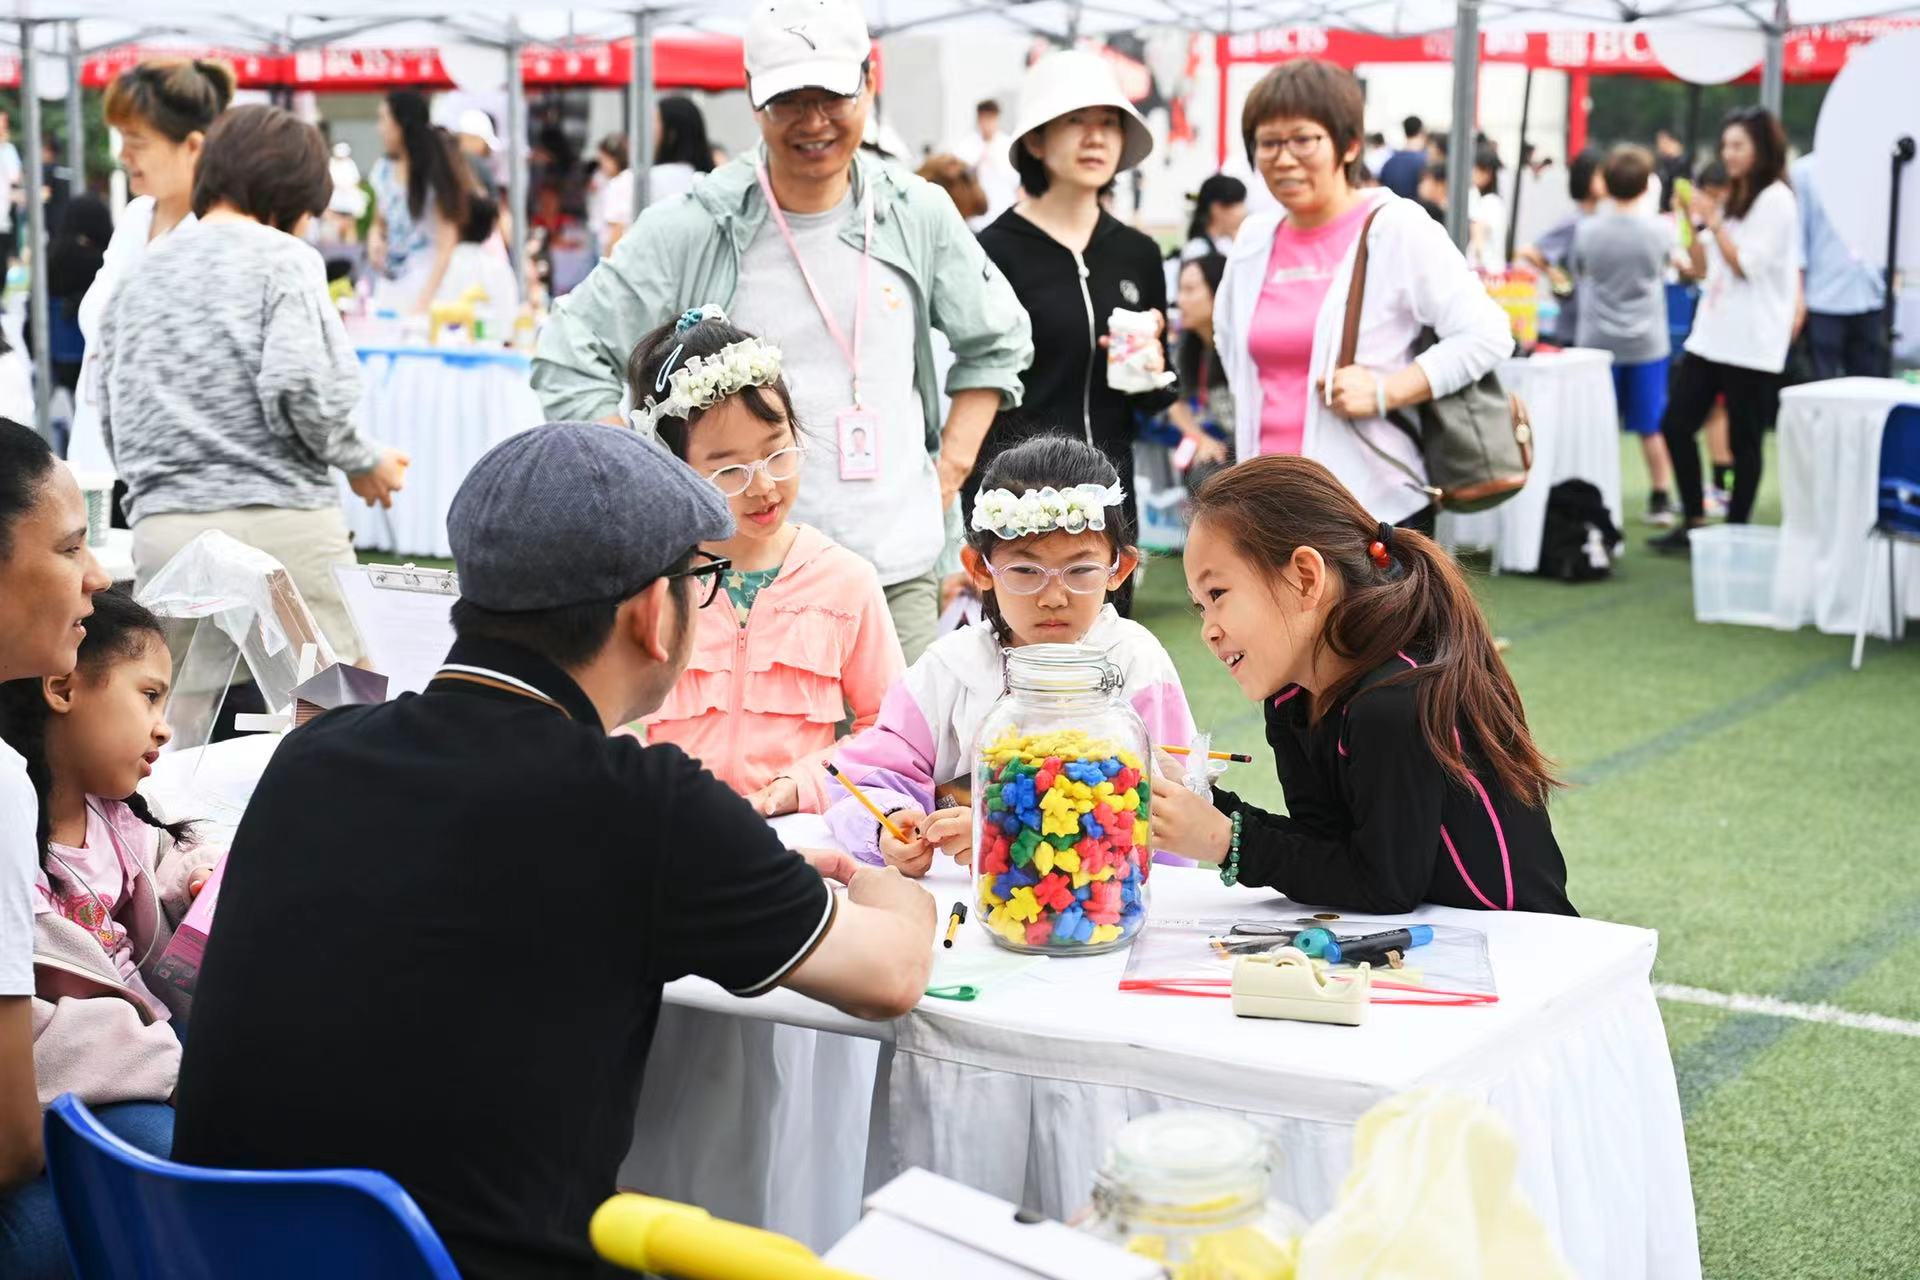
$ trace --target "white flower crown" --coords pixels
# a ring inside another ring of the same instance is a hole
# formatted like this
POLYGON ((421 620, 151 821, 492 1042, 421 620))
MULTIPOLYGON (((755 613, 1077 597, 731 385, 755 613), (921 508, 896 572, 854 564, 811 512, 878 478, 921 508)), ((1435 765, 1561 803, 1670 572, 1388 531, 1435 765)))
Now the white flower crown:
POLYGON ((1075 533, 1105 530, 1107 508, 1121 505, 1125 496, 1121 486, 1086 483, 1061 491, 1050 486, 1017 494, 1005 489, 982 491, 974 501, 971 528, 1008 540, 1056 531, 1075 533))
POLYGON ((642 434, 654 438, 660 418, 687 418, 695 412, 707 409, 746 388, 770 386, 782 376, 782 354, 780 349, 757 338, 748 338, 721 349, 711 357, 691 356, 683 367, 673 368, 683 347, 676 347, 663 365, 655 386, 655 394, 666 393, 662 400, 651 396, 629 415, 634 428, 642 434))

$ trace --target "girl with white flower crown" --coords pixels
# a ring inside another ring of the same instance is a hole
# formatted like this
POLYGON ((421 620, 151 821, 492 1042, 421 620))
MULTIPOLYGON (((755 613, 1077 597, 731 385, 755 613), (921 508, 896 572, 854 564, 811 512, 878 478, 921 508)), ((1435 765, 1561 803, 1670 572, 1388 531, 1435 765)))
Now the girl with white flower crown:
POLYGON ((825 806, 823 762, 835 745, 837 727, 851 718, 856 731, 875 723, 885 693, 906 668, 881 586, 872 565, 816 530, 788 519, 798 494, 803 444, 777 348, 730 325, 720 307, 709 304, 646 336, 631 355, 628 370, 635 428, 654 437, 727 496, 737 526, 733 537, 700 550, 731 562, 719 596, 699 614, 689 666, 661 708, 643 722, 649 742, 674 742, 769 816, 825 806))
POLYGON ((833 783, 828 789, 839 797, 825 815, 838 842, 863 861, 893 865, 909 877, 925 875, 938 848, 964 862, 971 857, 972 821, 968 808, 938 806, 935 788, 968 773, 968 755, 985 716, 1002 694, 1004 651, 1033 643, 1083 643, 1103 648, 1124 674, 1124 692, 1157 744, 1187 745, 1193 732, 1191 715, 1173 662, 1149 630, 1119 616, 1108 598, 1121 590, 1139 563, 1116 469, 1099 449, 1065 434, 1029 439, 994 458, 982 479, 962 557, 966 573, 983 598, 985 618, 936 642, 888 693, 877 723, 841 747, 834 763, 910 837, 905 843, 894 840, 855 799, 833 783))

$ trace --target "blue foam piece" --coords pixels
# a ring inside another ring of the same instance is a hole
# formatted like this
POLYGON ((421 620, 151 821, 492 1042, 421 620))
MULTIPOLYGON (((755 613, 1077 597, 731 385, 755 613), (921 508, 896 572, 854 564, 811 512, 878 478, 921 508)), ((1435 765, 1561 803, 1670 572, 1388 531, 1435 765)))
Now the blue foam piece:
POLYGON ((1085 917, 1079 907, 1071 907, 1057 916, 1053 932, 1056 938, 1063 941, 1074 938, 1085 917))
POLYGON ((1104 778, 1111 778, 1117 775, 1123 767, 1117 758, 1109 758, 1099 766, 1104 778))
POLYGON ((1092 921, 1082 916, 1075 927, 1074 934, 1076 940, 1083 944, 1089 943, 1095 926, 1092 921))
POLYGON ((1083 902, 1089 899, 1091 895, 1091 884, 1081 886, 1073 892, 1076 899, 1083 902))
POLYGON ((1093 839, 1101 839, 1104 835, 1104 828, 1094 819, 1092 814, 1083 814, 1081 818, 1081 826, 1083 831, 1093 839))
MULTIPOLYGON (((1032 886, 1038 883, 1039 877, 1031 868, 1031 863, 1028 867, 1013 866, 1006 875, 1011 876, 1016 887, 1032 886)), ((1009 896, 1003 892, 1002 896, 1009 896)))

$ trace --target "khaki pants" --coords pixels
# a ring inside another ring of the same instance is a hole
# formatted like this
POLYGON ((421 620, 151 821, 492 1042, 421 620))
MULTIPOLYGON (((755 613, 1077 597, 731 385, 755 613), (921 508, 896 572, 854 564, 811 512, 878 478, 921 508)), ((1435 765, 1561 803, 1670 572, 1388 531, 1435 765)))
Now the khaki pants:
POLYGON ((165 514, 138 519, 132 531, 137 590, 143 588, 178 551, 202 532, 215 529, 274 557, 286 569, 341 663, 356 663, 363 657, 363 647, 330 569, 335 565, 354 565, 356 560, 343 514, 336 506, 312 511, 255 506, 208 513, 165 514))
POLYGON ((934 641, 938 625, 940 576, 937 570, 884 587, 884 592, 906 662, 911 666, 934 641))

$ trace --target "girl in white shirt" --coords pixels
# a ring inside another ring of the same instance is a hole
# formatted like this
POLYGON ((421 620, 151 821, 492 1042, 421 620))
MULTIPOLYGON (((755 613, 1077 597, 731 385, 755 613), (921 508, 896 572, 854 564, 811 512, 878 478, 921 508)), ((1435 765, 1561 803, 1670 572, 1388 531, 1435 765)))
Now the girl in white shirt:
POLYGON ((223 62, 169 57, 146 60, 116 77, 103 102, 106 122, 121 134, 120 162, 133 198, 123 210, 95 280, 82 299, 77 316, 86 349, 79 381, 76 409, 67 456, 75 466, 88 471, 113 470, 101 431, 97 343, 114 289, 138 266, 150 247, 174 231, 193 224, 192 190, 206 131, 231 102, 236 84, 233 69, 223 62))
POLYGON ((1779 120, 1761 107, 1748 107, 1730 112, 1722 125, 1721 158, 1732 184, 1724 203, 1704 191, 1696 192, 1689 213, 1698 231, 1691 250, 1694 271, 1706 278, 1693 327, 1680 360, 1662 425, 1687 521, 1650 545, 1661 551, 1688 552, 1690 529, 1706 524, 1701 466, 1695 438, 1719 395, 1725 398, 1734 458, 1734 484, 1728 510, 1730 524, 1749 521, 1761 480, 1763 432, 1774 416, 1782 373, 1793 334, 1799 263, 1798 205, 1785 179, 1786 138, 1779 120))

